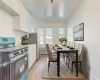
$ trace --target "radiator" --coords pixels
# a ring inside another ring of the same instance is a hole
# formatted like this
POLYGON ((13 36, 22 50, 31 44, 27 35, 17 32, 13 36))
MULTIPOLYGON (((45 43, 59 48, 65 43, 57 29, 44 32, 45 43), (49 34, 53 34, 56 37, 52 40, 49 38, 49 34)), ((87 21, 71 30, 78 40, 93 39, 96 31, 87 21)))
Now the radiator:
POLYGON ((47 46, 41 45, 39 47, 39 53, 42 54, 47 54, 46 47, 47 46))

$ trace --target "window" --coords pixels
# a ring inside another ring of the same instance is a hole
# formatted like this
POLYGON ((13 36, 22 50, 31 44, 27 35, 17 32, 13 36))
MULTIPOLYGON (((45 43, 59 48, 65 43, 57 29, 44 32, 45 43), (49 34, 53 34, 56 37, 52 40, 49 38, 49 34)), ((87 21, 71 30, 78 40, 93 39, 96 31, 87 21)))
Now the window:
POLYGON ((52 44, 52 28, 47 28, 45 29, 46 31, 46 43, 52 44))
POLYGON ((44 28, 38 28, 38 40, 39 44, 44 44, 44 28))
POLYGON ((37 29, 38 35, 38 43, 41 44, 47 44, 45 43, 53 44, 58 42, 58 38, 63 37, 65 36, 65 32, 64 29, 66 28, 39 28, 37 29))
POLYGON ((64 28, 58 28, 58 32, 59 38, 64 37, 65 31, 64 33, 64 28))

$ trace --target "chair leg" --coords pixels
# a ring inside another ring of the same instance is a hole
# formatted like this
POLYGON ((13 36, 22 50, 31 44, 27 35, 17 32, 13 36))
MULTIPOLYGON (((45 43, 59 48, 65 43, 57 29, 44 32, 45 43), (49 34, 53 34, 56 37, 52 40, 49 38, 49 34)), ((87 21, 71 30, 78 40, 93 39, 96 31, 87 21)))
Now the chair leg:
POLYGON ((67 60, 66 58, 66 67, 68 65, 67 60))
POLYGON ((65 54, 63 52, 63 59, 65 62, 65 54))
POLYGON ((68 66, 68 61, 69 59, 67 54, 66 59, 66 66, 68 66))
POLYGON ((48 63, 48 71, 49 73, 50 62, 49 60, 48 63))
POLYGON ((69 60, 68 62, 68 69, 69 67, 69 60))
POLYGON ((63 54, 63 59, 64 57, 64 52, 63 54))
POLYGON ((82 74, 82 62, 80 62, 80 70, 82 74))
POLYGON ((73 73, 73 65, 74 63, 72 61, 71 69, 71 73, 73 73))

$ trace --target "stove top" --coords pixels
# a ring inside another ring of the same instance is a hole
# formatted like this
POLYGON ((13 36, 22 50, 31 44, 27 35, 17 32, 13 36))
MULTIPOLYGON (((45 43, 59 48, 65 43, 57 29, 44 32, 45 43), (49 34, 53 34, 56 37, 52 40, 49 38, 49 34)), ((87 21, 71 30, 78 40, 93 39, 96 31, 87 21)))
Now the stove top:
POLYGON ((9 52, 7 53, 12 52, 13 52, 23 49, 28 48, 28 46, 16 46, 12 48, 10 48, 0 49, 1 54, 3 52, 9 52))

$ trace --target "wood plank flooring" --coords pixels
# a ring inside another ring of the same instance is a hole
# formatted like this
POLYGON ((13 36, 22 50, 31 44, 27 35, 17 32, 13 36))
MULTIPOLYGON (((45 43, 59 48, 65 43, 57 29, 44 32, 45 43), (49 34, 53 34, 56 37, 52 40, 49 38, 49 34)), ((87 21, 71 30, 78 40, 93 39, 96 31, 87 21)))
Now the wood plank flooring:
POLYGON ((35 62, 31 69, 30 68, 30 72, 28 76, 27 80, 45 80, 43 79, 42 78, 42 73, 43 65, 46 59, 46 56, 42 56, 40 60, 35 62))
MULTIPOLYGON (((43 55, 40 60, 35 63, 30 70, 30 72, 28 76, 27 80, 86 80, 86 78, 81 74, 79 74, 79 78, 76 78, 74 72, 73 74, 69 73, 65 73, 65 71, 68 72, 70 72, 70 70, 66 71, 67 69, 65 67, 61 66, 61 77, 58 78, 56 75, 57 74, 56 71, 56 63, 52 63, 50 69, 49 73, 48 74, 47 65, 47 56, 45 56, 43 55)), ((63 65, 63 63, 60 64, 63 65)))

